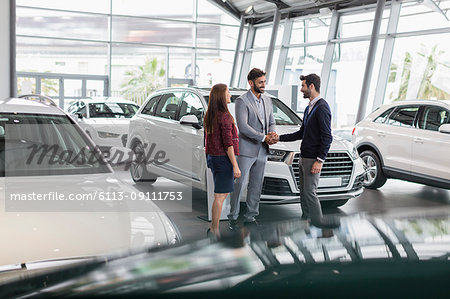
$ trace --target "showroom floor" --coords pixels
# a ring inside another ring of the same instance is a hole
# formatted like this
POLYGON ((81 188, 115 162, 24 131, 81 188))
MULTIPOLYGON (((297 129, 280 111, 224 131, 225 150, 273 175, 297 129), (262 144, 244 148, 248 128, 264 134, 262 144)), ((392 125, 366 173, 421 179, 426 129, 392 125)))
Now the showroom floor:
MULTIPOLYGON (((358 213, 377 213, 385 215, 402 214, 414 214, 437 210, 448 209, 450 212, 450 190, 441 189, 397 180, 389 180, 380 190, 370 190, 366 189, 361 196, 355 199, 351 199, 348 203, 341 207, 336 209, 325 210, 324 214, 335 214, 343 216, 358 213)), ((188 242, 206 237, 206 231, 210 223, 199 218, 207 215, 207 206, 206 193, 195 189, 192 192, 192 212, 168 212, 167 214, 178 227, 182 236, 184 242, 188 242)), ((289 204, 285 205, 261 205, 258 221, 261 225, 275 221, 294 219, 299 217, 300 213, 300 204, 289 204)), ((172 190, 176 190, 189 192, 190 188, 186 186, 164 178, 159 178, 153 186, 139 185, 138 188, 142 191, 165 191, 168 187, 172 190)), ((116 173, 121 180, 128 184, 134 184, 128 172, 116 168, 116 173)), ((226 231, 228 223, 227 221, 221 221, 221 231, 226 231)))

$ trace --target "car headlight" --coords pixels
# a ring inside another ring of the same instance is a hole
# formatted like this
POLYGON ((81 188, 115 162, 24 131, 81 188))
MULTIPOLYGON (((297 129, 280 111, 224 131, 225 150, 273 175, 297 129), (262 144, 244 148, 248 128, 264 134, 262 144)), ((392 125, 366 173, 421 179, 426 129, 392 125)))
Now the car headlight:
POLYGON ((283 150, 269 149, 268 161, 282 162, 285 158, 288 153, 288 152, 283 150))
POLYGON ((101 138, 117 138, 121 135, 120 134, 108 132, 100 131, 98 131, 98 136, 101 138))
POLYGON ((356 147, 353 146, 351 151, 351 155, 354 161, 355 160, 359 157, 359 156, 358 152, 356 148, 356 147))

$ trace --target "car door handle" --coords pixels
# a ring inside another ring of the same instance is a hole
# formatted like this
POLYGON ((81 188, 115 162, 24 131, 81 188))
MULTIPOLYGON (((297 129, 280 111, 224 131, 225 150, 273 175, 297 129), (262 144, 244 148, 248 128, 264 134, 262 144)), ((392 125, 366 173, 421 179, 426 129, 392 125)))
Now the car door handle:
POLYGON ((176 133, 170 132, 170 136, 173 138, 176 138, 177 134, 176 136, 176 133))
POLYGON ((414 142, 417 143, 423 144, 424 142, 425 141, 421 138, 414 138, 414 142))
POLYGON ((385 133, 381 132, 377 132, 377 136, 381 137, 385 137, 385 133))

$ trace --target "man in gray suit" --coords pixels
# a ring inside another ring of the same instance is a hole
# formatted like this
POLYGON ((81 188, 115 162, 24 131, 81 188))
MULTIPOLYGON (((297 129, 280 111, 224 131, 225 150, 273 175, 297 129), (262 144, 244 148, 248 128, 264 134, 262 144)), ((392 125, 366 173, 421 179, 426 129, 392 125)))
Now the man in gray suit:
POLYGON ((228 216, 229 220, 229 228, 233 230, 237 229, 237 220, 239 216, 241 194, 245 187, 248 179, 247 199, 246 202, 247 210, 244 216, 244 224, 256 224, 255 217, 259 215, 259 204, 263 181, 265 165, 267 160, 268 150, 268 146, 274 143, 277 136, 275 132, 275 120, 273 114, 272 102, 269 96, 263 95, 266 83, 265 72, 254 67, 249 73, 247 77, 250 86, 250 90, 236 99, 235 106, 236 121, 239 132, 239 145, 240 155, 236 158, 241 172, 241 177, 236 179, 234 191, 231 196, 231 208, 228 216))

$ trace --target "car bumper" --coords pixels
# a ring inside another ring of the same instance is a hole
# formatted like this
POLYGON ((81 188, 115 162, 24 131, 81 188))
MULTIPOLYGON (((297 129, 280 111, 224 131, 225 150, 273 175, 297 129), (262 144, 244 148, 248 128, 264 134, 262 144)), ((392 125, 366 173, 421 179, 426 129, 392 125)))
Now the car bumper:
MULTIPOLYGON (((321 180, 317 193, 320 201, 324 201, 343 200, 358 197, 363 191, 363 179, 364 169, 361 159, 352 160, 342 152, 340 153, 333 153, 332 157, 327 158, 329 165, 328 170, 324 165, 324 170, 321 176, 321 180), (336 163, 341 163, 348 166, 345 173, 333 173, 336 168, 336 163), (338 186, 327 185, 322 183, 330 179, 338 178, 338 186)), ((265 174, 261 196, 261 203, 270 204, 300 203, 300 191, 298 187, 299 180, 298 159, 298 153, 292 153, 297 157, 285 162, 278 162, 268 161, 266 165, 265 174)))

